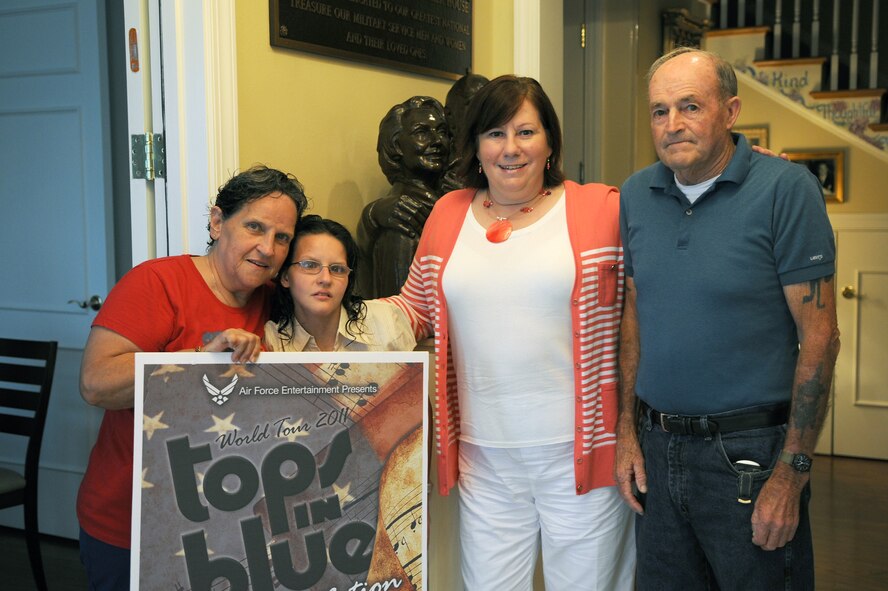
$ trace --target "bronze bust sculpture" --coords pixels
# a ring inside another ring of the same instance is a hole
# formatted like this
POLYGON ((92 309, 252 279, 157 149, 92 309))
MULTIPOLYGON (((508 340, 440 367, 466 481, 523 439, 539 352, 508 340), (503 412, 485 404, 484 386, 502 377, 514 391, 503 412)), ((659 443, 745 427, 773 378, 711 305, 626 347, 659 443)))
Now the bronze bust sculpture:
POLYGON ((363 271, 357 275, 357 293, 366 298, 384 297, 398 293, 406 278, 425 222, 434 204, 443 193, 463 187, 455 172, 458 161, 450 149, 463 121, 470 99, 489 79, 476 74, 467 74, 453 84, 447 95, 445 106, 432 97, 415 96, 393 107, 380 122, 377 150, 380 166, 392 186, 387 195, 367 205, 363 211, 358 225, 357 240, 361 249, 363 271))
POLYGON ((441 181, 450 161, 451 136, 441 103, 432 97, 415 96, 402 103, 393 106, 380 122, 377 149, 379 164, 392 186, 386 195, 370 203, 364 208, 358 226, 357 236, 362 255, 365 272, 359 275, 357 289, 364 298, 384 297, 398 293, 407 276, 423 225, 435 202, 441 195, 441 181))

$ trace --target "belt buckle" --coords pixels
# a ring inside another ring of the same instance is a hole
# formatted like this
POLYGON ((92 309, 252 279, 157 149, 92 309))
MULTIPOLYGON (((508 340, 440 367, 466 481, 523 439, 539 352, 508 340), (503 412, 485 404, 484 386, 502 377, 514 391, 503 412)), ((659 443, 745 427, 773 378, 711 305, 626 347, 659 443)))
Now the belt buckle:
POLYGON ((664 432, 672 432, 667 426, 667 422, 678 418, 678 419, 682 418, 679 415, 660 413, 660 419, 659 423, 664 432))

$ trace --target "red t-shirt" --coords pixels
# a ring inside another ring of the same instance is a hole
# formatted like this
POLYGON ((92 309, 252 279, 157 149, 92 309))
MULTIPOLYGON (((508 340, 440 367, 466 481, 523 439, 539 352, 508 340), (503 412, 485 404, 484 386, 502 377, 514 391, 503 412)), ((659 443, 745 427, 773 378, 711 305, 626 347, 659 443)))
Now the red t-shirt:
MULTIPOLYGON (((196 268, 189 254, 146 261, 128 272, 111 291, 92 325, 112 330, 131 341, 144 352, 172 352, 194 348, 201 344, 204 333, 221 331, 230 328, 241 328, 262 336, 269 313, 271 284, 257 290, 244 308, 229 307, 217 299, 196 268)), ((119 410, 106 410, 77 499, 77 514, 81 527, 91 536, 114 546, 130 548, 132 489, 134 409, 119 410)))

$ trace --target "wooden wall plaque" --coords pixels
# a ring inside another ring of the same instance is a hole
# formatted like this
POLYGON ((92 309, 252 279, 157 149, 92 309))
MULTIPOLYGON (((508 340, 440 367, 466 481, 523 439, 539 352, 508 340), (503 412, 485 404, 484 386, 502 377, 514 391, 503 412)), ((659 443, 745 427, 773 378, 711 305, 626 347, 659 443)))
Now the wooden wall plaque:
POLYGON ((375 64, 433 76, 456 80, 472 69, 472 0, 270 0, 270 23, 271 45, 375 64))

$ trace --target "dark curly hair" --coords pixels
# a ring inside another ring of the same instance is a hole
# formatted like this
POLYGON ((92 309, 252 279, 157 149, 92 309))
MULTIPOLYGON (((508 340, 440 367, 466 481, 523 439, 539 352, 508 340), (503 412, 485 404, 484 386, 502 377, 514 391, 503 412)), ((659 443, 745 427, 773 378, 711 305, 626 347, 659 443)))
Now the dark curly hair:
POLYGON ((275 279, 275 291, 272 303, 270 319, 277 325, 277 331, 287 341, 292 340, 295 315, 294 304, 290 291, 282 285, 281 278, 288 270, 298 242, 302 236, 327 234, 339 241, 344 247, 346 254, 346 263, 351 270, 341 304, 345 309, 349 320, 346 325, 346 330, 352 337, 356 337, 361 333, 360 326, 366 315, 366 306, 362 298, 354 293, 359 264, 359 251, 357 245, 350 232, 338 222, 313 214, 304 216, 296 225, 295 236, 291 242, 286 260, 275 279))
MULTIPOLYGON (((290 198, 297 207, 297 220, 301 217, 307 207, 307 199, 302 185, 294 175, 286 173, 261 165, 256 165, 234 176, 219 189, 214 205, 220 209, 223 221, 236 214, 247 204, 274 193, 280 193, 290 198)), ((208 247, 212 247, 215 241, 211 236, 208 242, 208 247)), ((210 231, 210 223, 206 229, 210 231)))

